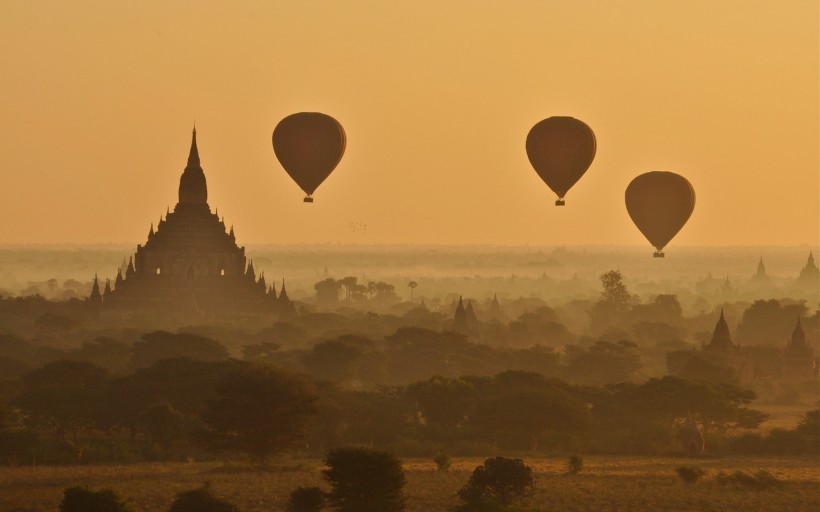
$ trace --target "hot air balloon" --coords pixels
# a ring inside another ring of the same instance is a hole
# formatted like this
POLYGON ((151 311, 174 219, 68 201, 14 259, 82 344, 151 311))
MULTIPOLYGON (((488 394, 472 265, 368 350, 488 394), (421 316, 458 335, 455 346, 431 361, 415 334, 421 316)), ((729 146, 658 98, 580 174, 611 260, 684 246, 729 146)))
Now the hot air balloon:
POLYGON ((325 114, 310 112, 300 112, 286 117, 279 122, 272 135, 272 143, 275 154, 284 169, 306 194, 304 202, 313 203, 312 195, 318 187, 336 167, 342 158, 346 145, 346 136, 343 128, 337 120, 325 114))
POLYGON ((538 122, 529 132, 526 141, 526 151, 531 164, 541 178, 558 196, 555 206, 564 206, 564 195, 583 175, 593 161, 596 151, 596 138, 590 127, 581 121, 570 117, 551 117, 538 122))
POLYGON ((695 192, 687 179, 675 173, 654 171, 639 175, 628 185, 625 194, 626 208, 631 218, 640 231, 657 250, 653 257, 664 257, 663 249, 685 224, 691 215, 695 205, 695 192))

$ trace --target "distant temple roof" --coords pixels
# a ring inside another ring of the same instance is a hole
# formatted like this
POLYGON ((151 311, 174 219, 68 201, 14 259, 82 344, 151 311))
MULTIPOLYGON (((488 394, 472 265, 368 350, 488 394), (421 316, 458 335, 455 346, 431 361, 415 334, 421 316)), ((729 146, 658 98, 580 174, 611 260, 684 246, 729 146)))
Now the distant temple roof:
POLYGON ((720 317, 716 324, 711 340, 704 348, 707 350, 712 350, 725 351, 734 350, 736 347, 732 341, 728 325, 725 319, 723 309, 721 309, 720 317))

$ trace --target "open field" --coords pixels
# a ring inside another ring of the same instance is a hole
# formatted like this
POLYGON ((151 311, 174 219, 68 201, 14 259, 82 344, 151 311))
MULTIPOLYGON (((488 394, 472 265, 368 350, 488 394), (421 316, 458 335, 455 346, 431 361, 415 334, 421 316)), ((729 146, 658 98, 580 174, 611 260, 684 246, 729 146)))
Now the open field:
MULTIPOLYGON (((564 475, 565 458, 526 459, 536 472, 536 494, 528 505, 543 512, 622 511, 769 511, 778 512, 820 510, 820 464, 817 460, 765 458, 699 459, 612 457, 585 457, 585 468, 579 475, 564 475), (732 472, 738 470, 753 472, 764 469, 785 482, 780 489, 757 491, 721 486, 713 479, 718 471, 732 472), (673 472, 677 466, 694 464, 706 470, 705 479, 693 485, 683 484, 673 472)), ((282 511, 290 491, 298 486, 323 486, 320 460, 282 459, 265 469, 216 463, 143 464, 126 466, 43 467, 0 468, 0 510, 17 512, 56 511, 64 488, 75 485, 112 488, 125 496, 136 511, 167 511, 175 494, 209 481, 217 493, 235 502, 243 512, 282 511)), ((439 473, 432 462, 416 459, 406 459, 408 512, 443 512, 457 503, 456 492, 468 480, 471 471, 482 459, 456 459, 449 473, 439 473)))

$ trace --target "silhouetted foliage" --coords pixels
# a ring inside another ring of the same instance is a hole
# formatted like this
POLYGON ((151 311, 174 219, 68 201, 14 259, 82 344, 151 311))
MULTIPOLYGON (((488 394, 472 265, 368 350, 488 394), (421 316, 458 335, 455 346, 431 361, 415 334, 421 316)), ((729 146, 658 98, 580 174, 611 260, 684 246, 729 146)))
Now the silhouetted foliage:
POLYGON ((108 489, 104 489, 97 491, 93 491, 86 487, 72 487, 64 490, 64 494, 63 499, 60 505, 60 512, 130 512, 131 510, 120 496, 112 490, 108 489))
POLYGON ((286 512, 320 512, 324 506, 325 500, 324 493, 317 487, 299 487, 291 492, 286 507, 286 512))
POLYGON ((156 331, 144 335, 132 345, 131 365, 135 368, 143 368, 148 367, 161 360, 183 357, 201 361, 217 361, 227 359, 229 355, 226 349, 217 341, 197 335, 188 333, 172 333, 164 331, 156 331))
POLYGON ((338 512, 402 512, 406 506, 403 494, 405 479, 401 463, 395 456, 389 453, 363 448, 336 448, 328 452, 325 461, 328 468, 322 472, 332 489, 327 495, 327 501, 338 512))
POLYGON ((573 455, 569 457, 567 464, 567 472, 571 474, 576 474, 580 472, 583 468, 584 464, 583 459, 580 455, 573 455))
POLYGON ((757 345, 774 345, 779 346, 784 345, 791 334, 798 316, 802 317, 806 311, 805 303, 783 304, 777 300, 770 300, 756 300, 749 308, 745 310, 737 328, 737 340, 744 344, 757 345))
POLYGON ((239 512, 239 508, 234 504, 214 494, 209 484, 206 483, 203 487, 179 493, 173 501, 169 512, 239 512))
POLYGON ((15 404, 28 414, 36 424, 48 428, 52 428, 57 438, 62 439, 68 431, 76 434, 78 429, 91 427, 94 423, 100 407, 100 399, 108 379, 107 371, 91 363, 63 360, 49 363, 40 368, 31 371, 22 376, 21 391, 15 400, 15 404))
POLYGON ((532 474, 532 469, 524 464, 523 460, 500 457, 486 459, 484 463, 475 469, 468 482, 457 494, 464 503, 453 510, 466 512, 472 510, 477 506, 485 505, 492 506, 507 506, 525 499, 532 495, 534 488, 534 480, 532 474))
POLYGON ((438 453, 433 459, 433 460, 437 467, 437 470, 441 472, 448 472, 452 464, 452 460, 450 456, 444 453, 438 453))
POLYGON ((241 452, 264 462, 272 454, 289 448, 304 437, 307 421, 316 411, 316 392, 310 383, 294 375, 263 365, 240 364, 234 367, 215 387, 215 398, 209 401, 201 416, 206 428, 202 438, 209 448, 241 452))
POLYGON ((604 341, 598 341, 587 350, 580 350, 576 347, 567 347, 567 356, 569 360, 565 373, 570 380, 585 384, 598 385, 618 383, 634 380, 642 365, 635 343, 625 340, 615 343, 604 341))
POLYGON ((698 481, 705 473, 702 469, 696 466, 681 466, 675 469, 677 474, 684 482, 688 484, 692 484, 698 481))

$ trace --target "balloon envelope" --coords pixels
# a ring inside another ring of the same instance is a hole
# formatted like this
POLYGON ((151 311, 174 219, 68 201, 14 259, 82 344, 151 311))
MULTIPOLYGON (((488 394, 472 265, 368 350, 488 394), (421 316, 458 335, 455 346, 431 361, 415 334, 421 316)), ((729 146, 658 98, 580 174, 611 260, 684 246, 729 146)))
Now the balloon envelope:
POLYGON ((538 122, 529 132, 526 141, 526 150, 530 163, 541 178, 559 197, 556 205, 564 204, 561 200, 572 186, 581 178, 593 161, 596 151, 596 138, 590 127, 581 121, 570 117, 551 117, 538 122))
POLYGON ((691 216, 695 205, 695 192, 688 180, 680 175, 670 172, 653 171, 640 175, 631 181, 625 192, 625 200, 628 213, 639 230, 657 250, 656 256, 662 256, 662 250, 680 230, 691 216))
POLYGON ((290 115, 279 122, 272 135, 273 149, 283 168, 308 196, 312 195, 318 187, 330 174, 340 162, 346 147, 346 135, 340 123, 330 116, 320 113, 303 112, 290 115))

